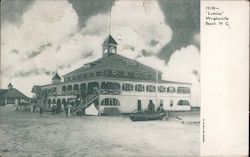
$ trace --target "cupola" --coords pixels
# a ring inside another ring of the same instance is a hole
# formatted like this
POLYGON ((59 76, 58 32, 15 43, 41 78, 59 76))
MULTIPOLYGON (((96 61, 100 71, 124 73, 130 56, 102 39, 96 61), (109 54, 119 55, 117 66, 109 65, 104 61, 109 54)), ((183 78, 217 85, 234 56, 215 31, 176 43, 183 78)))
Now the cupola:
POLYGON ((52 78, 52 84, 60 83, 61 82, 61 78, 58 74, 57 72, 52 78))
POLYGON ((103 43, 103 57, 105 56, 109 56, 113 54, 117 53, 117 43, 111 35, 109 35, 105 41, 103 43))
POLYGON ((13 89, 13 86, 10 82, 7 87, 8 87, 8 91, 9 90, 13 89))

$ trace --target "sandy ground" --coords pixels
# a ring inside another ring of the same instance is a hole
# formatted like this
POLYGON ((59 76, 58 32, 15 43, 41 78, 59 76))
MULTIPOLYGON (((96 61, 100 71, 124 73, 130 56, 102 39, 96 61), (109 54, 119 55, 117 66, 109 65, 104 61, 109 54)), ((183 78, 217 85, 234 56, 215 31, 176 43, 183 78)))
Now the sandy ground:
MULTIPOLYGON (((97 157, 101 156, 110 157, 125 157, 134 156, 138 157, 143 156, 155 157, 160 156, 199 156, 199 123, 190 123, 190 118, 187 118, 189 122, 187 123, 183 123, 183 117, 190 117, 185 114, 179 114, 182 120, 174 119, 159 121, 135 122, 131 122, 127 116, 117 117, 97 117, 93 116, 75 117, 66 117, 62 114, 54 116, 46 113, 41 116, 37 113, 23 112, 16 112, 9 107, 0 107, 0 156, 5 157, 90 157, 97 157)), ((191 119, 199 120, 199 114, 192 114, 191 119)))

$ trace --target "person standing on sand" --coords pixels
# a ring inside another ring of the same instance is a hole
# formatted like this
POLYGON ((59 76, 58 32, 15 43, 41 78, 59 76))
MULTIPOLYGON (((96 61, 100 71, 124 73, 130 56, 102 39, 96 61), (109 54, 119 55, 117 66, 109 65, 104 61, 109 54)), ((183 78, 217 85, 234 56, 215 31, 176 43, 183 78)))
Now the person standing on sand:
POLYGON ((40 105, 40 111, 39 109, 40 114, 40 117, 42 117, 43 110, 41 106, 40 105))
POLYGON ((69 105, 65 104, 64 105, 64 109, 66 117, 67 115, 67 109, 68 107, 67 106, 69 105))

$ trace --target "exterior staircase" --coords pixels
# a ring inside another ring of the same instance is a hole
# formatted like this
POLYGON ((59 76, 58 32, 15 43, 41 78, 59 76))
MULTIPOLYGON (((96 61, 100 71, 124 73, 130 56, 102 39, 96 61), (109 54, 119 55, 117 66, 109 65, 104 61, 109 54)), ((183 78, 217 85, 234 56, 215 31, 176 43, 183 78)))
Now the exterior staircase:
POLYGON ((95 94, 90 94, 85 97, 86 98, 81 98, 80 100, 80 104, 72 111, 72 115, 76 115, 77 113, 78 112, 89 107, 93 102, 99 98, 99 94, 97 93, 95 94))

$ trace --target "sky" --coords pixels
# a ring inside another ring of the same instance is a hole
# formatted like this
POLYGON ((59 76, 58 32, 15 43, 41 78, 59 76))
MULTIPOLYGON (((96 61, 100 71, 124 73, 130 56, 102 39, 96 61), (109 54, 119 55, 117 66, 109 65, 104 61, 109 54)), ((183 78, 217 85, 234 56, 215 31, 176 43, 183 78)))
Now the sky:
POLYGON ((1 39, 1 88, 5 88, 10 81, 17 89, 31 97, 31 89, 34 84, 38 85, 49 84, 56 70, 61 76, 87 63, 96 60, 102 56, 102 43, 109 33, 115 38, 118 43, 118 53, 126 57, 137 60, 142 63, 157 69, 163 72, 163 78, 167 80, 188 82, 193 83, 194 93, 198 93, 199 89, 200 59, 200 33, 199 0, 133 0, 123 0, 119 1, 111 0, 41 0, 2 0, 1 39))

